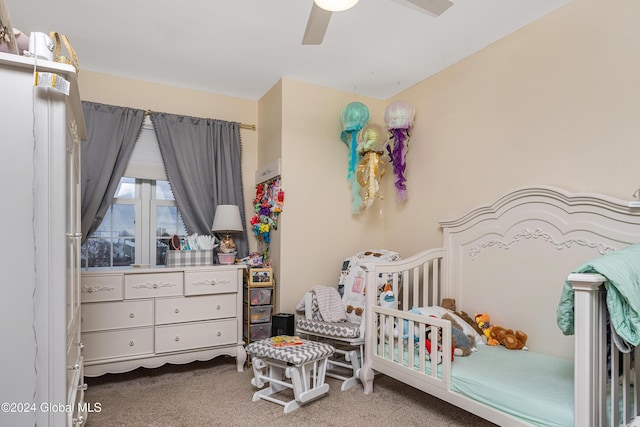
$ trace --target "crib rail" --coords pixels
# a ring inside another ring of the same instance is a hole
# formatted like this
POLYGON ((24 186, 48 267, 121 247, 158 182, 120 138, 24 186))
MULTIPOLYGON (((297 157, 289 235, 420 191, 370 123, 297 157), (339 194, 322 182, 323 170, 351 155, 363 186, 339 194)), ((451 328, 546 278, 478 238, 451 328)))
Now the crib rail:
POLYGON ((398 368, 405 370, 411 368, 415 377, 424 377, 417 381, 426 382, 449 391, 451 382, 451 360, 452 356, 451 341, 451 323, 446 320, 428 317, 404 311, 400 312, 379 306, 373 306, 367 315, 374 316, 377 333, 374 338, 375 345, 371 355, 372 364, 379 367, 384 365, 388 369, 394 370, 398 368), (426 333, 429 329, 432 337, 443 337, 439 343, 431 342, 431 353, 427 350, 426 333), (403 339, 405 332, 408 337, 403 339))
MULTIPOLYGON (((424 307, 432 305, 438 305, 440 301, 445 270, 444 259, 445 253, 444 249, 434 249, 421 252, 409 258, 388 263, 372 264, 365 266, 366 271, 376 272, 372 274, 378 277, 377 282, 381 279, 389 283, 399 303, 398 308, 405 311, 415 307, 424 307)), ((371 305, 376 305, 375 298, 371 305)))
MULTIPOLYGON (((450 386, 451 358, 451 327, 449 322, 438 319, 426 317, 407 312, 413 307, 433 305, 439 303, 446 269, 444 263, 445 249, 438 248, 421 252, 409 258, 387 263, 369 263, 364 266, 366 273, 366 283, 387 283, 396 297, 401 313, 378 306, 378 292, 367 292, 367 312, 365 316, 365 352, 361 378, 365 393, 371 393, 373 389, 373 369, 384 373, 388 370, 398 370, 400 377, 408 372, 405 366, 411 366, 417 374, 437 386, 447 390, 450 386), (438 369, 437 356, 427 361, 425 332, 431 328, 431 337, 442 335, 441 351, 442 365, 438 369), (405 325, 409 331, 419 330, 416 338, 411 332, 406 341, 391 333, 385 334, 383 325, 405 325)), ((408 375, 407 381, 410 385, 414 380, 408 375)))
POLYGON ((637 346, 632 353, 621 353, 614 343, 607 344, 607 320, 606 293, 604 285, 605 278, 597 274, 572 274, 567 277, 575 292, 574 303, 575 345, 574 376, 574 425, 590 427, 608 426, 612 427, 625 426, 640 426, 640 391, 636 385, 640 384, 640 371, 635 368, 635 363, 640 355, 637 346))

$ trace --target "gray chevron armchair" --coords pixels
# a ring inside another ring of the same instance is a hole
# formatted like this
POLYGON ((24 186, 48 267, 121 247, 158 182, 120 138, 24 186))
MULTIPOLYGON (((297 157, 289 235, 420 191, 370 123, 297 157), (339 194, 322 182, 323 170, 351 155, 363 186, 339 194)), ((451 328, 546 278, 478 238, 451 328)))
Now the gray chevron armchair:
MULTIPOLYGON (((360 383, 359 376, 365 344, 364 338, 365 294, 367 290, 365 279, 365 271, 363 267, 365 263, 391 262, 400 259, 400 255, 396 252, 380 249, 374 249, 360 252, 344 260, 337 287, 316 286, 307 292, 296 307, 299 313, 296 322, 296 334, 308 339, 329 342, 335 349, 335 354, 329 359, 326 375, 342 381, 341 390, 346 390, 360 383)), ((379 292, 384 283, 377 283, 379 292)))

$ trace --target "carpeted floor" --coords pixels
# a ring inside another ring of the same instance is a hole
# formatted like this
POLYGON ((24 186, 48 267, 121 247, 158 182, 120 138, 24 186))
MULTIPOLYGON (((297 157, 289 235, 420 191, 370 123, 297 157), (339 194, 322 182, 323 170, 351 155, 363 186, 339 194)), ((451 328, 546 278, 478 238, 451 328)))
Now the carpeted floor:
POLYGON ((378 376, 374 383, 374 393, 365 396, 360 385, 342 393, 339 381, 329 378, 330 391, 327 395, 285 415, 282 406, 263 400, 252 402, 252 395, 257 389, 250 384, 253 373, 250 367, 241 373, 237 373, 234 358, 220 357, 208 362, 196 362, 186 365, 168 365, 154 369, 142 369, 122 374, 109 374, 85 380, 89 387, 84 397, 96 411, 88 415, 87 427, 143 426, 163 427, 233 426, 340 426, 460 426, 487 427, 493 424, 383 375, 378 376))

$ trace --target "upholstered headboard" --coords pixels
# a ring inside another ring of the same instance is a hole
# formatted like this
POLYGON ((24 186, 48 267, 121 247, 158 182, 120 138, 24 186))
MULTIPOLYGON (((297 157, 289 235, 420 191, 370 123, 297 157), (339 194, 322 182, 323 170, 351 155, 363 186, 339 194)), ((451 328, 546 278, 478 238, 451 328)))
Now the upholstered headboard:
POLYGON ((640 209, 628 208, 628 202, 601 195, 584 193, 574 194, 547 185, 523 188, 509 193, 490 205, 479 207, 456 219, 440 221, 443 230, 447 261, 442 296, 456 298, 457 307, 472 315, 485 312, 491 316, 491 323, 509 328, 523 330, 529 335, 528 345, 531 350, 573 359, 573 339, 562 335, 556 324, 556 309, 565 279, 570 272, 591 259, 640 241, 640 209))

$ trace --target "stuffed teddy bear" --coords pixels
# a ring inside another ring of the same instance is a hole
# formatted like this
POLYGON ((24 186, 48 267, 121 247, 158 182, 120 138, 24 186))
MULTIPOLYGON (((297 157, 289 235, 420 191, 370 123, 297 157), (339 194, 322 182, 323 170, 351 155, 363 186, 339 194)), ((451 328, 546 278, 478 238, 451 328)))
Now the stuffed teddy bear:
POLYGON ((481 336, 485 335, 484 334, 483 330, 479 327, 476 321, 468 314, 464 310, 457 311, 455 299, 451 298, 443 298, 441 304, 442 307, 447 309, 451 311, 463 320, 477 332, 481 336))
POLYGON ((514 333, 512 329, 506 329, 500 326, 493 326, 490 333, 492 338, 499 342, 502 345, 511 350, 518 350, 525 349, 526 342, 528 338, 527 334, 520 330, 518 330, 514 333))
POLYGON ((490 323, 490 316, 485 313, 480 313, 475 315, 475 320, 478 326, 482 331, 483 334, 486 338, 486 344, 493 346, 500 344, 496 339, 491 336, 492 327, 490 323))
POLYGON ((448 314, 443 314, 442 319, 450 321, 452 327, 451 330, 452 344, 454 351, 453 350, 454 355, 464 357, 469 356, 472 352, 475 345, 475 338, 471 335, 465 335, 462 328, 454 318, 448 314))

